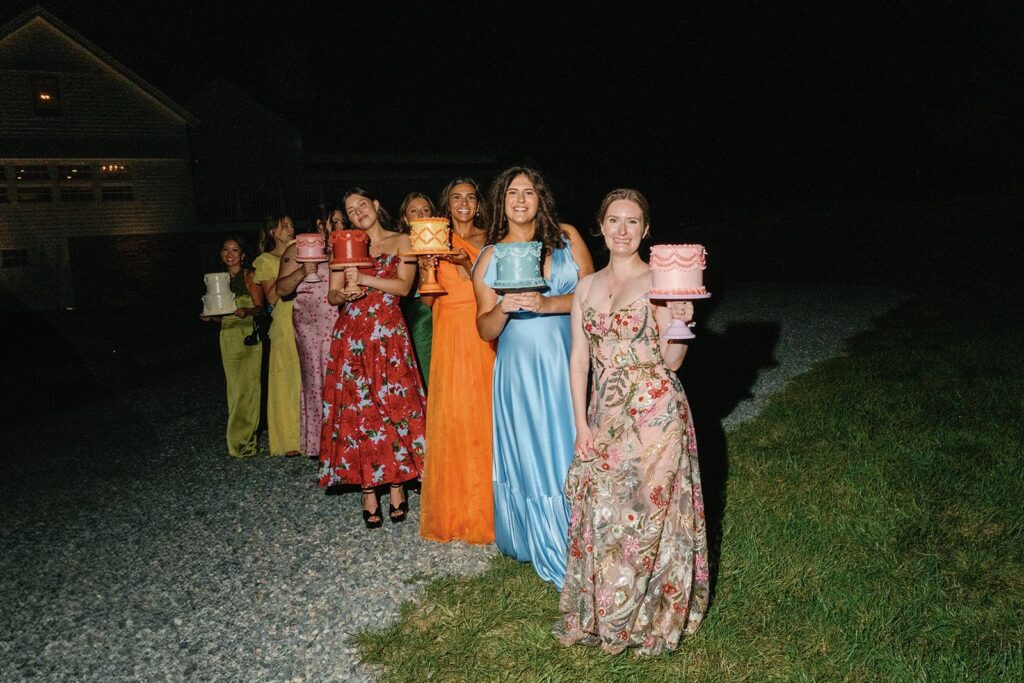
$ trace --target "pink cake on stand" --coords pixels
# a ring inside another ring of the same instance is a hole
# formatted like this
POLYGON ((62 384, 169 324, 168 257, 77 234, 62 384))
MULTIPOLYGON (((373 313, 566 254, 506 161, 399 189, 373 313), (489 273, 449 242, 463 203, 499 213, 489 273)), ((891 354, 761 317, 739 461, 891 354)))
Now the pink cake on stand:
MULTIPOLYGON (((651 288, 648 294, 650 300, 671 301, 705 299, 711 296, 703 284, 703 276, 706 265, 706 251, 702 244, 683 244, 681 245, 656 245, 651 248, 650 264, 652 271, 651 288)), ((691 339, 695 336, 686 324, 674 319, 666 333, 666 339, 691 339)))
MULTIPOLYGON (((325 238, 319 233, 303 233, 296 235, 296 261, 300 263, 319 263, 327 261, 325 238)), ((306 282, 320 282, 321 278, 314 272, 306 275, 303 280, 306 282)))

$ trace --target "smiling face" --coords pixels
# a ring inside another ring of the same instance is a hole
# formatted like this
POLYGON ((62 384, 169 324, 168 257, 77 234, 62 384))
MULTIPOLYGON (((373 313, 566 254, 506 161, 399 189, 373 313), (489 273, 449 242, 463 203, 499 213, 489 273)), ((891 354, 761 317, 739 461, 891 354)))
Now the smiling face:
POLYGON ((513 179, 505 193, 504 200, 504 212, 510 224, 527 225, 535 220, 539 205, 539 199, 536 189, 533 184, 525 174, 519 174, 513 179))
POLYGON ((426 218, 430 218, 432 214, 431 206, 428 200, 421 197, 416 197, 408 201, 405 208, 404 217, 407 222, 415 219, 426 218))
POLYGON ((454 222, 463 226, 472 224, 478 210, 479 199, 473 185, 466 183, 460 183, 453 187, 448 197, 448 205, 454 222))
POLYGON ((612 255, 629 255, 637 252, 648 227, 645 221, 644 213, 637 202, 627 199, 620 199, 612 202, 608 206, 602 219, 601 230, 607 247, 612 255))
POLYGON ((345 209, 347 217, 354 228, 366 230, 372 227, 378 220, 378 202, 358 194, 353 194, 345 200, 345 209))
POLYGON ((279 222, 272 234, 277 241, 283 242, 287 242, 294 239, 294 228, 292 220, 289 216, 284 216, 279 222))
POLYGON ((244 258, 244 254, 238 242, 232 239, 227 239, 222 245, 220 252, 220 258, 230 271, 236 271, 241 265, 244 258))

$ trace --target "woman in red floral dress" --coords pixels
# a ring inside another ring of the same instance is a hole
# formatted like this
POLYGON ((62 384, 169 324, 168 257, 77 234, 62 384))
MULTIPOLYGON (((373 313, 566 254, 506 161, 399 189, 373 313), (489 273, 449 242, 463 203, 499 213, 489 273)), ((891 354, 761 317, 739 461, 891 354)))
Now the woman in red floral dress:
POLYGON ((359 485, 363 494, 363 518, 368 529, 381 526, 383 519, 375 491, 378 486, 390 485, 390 518, 393 523, 404 521, 408 508, 403 484, 420 476, 425 448, 425 396, 408 332, 399 305, 401 297, 408 294, 416 274, 415 262, 404 262, 398 254, 411 250, 409 236, 383 228, 389 218, 378 202, 367 191, 356 188, 345 194, 344 205, 350 224, 368 234, 374 266, 331 272, 328 297, 330 303, 343 306, 333 331, 324 384, 324 421, 321 437, 320 486, 359 485), (341 289, 355 283, 362 291, 355 295, 346 295, 341 289))

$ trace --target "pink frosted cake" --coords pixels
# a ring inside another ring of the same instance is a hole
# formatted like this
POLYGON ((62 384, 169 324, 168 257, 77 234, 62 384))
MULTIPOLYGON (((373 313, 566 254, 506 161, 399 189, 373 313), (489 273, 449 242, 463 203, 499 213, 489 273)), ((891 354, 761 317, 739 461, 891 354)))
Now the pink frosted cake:
POLYGON ((325 240, 322 234, 316 233, 304 233, 296 235, 296 262, 322 262, 327 260, 325 249, 325 240))
POLYGON ((654 296, 668 296, 707 295, 706 289, 703 284, 703 272, 706 267, 706 251, 702 244, 685 244, 683 245, 656 245, 651 248, 650 264, 652 271, 651 289, 649 295, 654 296))

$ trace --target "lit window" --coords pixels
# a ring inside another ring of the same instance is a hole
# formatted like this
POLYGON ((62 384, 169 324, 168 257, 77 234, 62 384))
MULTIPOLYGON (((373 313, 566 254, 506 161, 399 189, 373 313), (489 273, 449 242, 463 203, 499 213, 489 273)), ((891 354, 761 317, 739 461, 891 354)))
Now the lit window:
POLYGON ((5 268, 29 265, 28 254, 28 249, 0 249, 0 268, 5 268))
POLYGON ((61 108, 58 77, 52 76, 34 76, 32 80, 32 92, 34 112, 39 116, 60 116, 61 108))
POLYGON ((72 183, 78 181, 89 181, 92 177, 92 166, 85 164, 80 165, 60 165, 58 168, 58 180, 62 183, 72 183))
POLYGON ((48 203, 53 201, 52 191, 49 186, 23 186, 17 188, 17 201, 20 203, 48 203))
POLYGON ((125 201, 134 199, 133 187, 129 186, 107 186, 102 188, 102 201, 125 201))
POLYGON ((15 166, 15 176, 18 181, 50 181, 49 167, 45 165, 25 165, 25 166, 15 166))
POLYGON ((130 179, 131 177, 128 167, 122 164, 107 164, 100 167, 102 177, 105 179, 130 179))
POLYGON ((94 193, 91 186, 71 187, 65 186, 60 188, 60 198, 62 202, 89 202, 94 200, 94 193))

